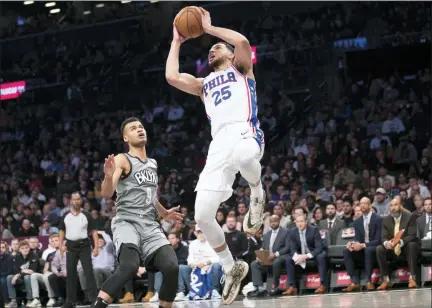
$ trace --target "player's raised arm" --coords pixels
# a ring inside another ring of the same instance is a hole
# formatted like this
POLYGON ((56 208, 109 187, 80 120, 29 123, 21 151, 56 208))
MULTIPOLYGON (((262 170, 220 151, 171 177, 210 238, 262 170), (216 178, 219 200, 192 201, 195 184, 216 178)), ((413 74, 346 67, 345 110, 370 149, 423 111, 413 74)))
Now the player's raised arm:
POLYGON ((168 82, 171 86, 175 87, 180 90, 193 95, 200 96, 202 91, 202 79, 199 79, 189 74, 179 72, 179 53, 181 44, 185 41, 185 38, 180 35, 176 28, 174 23, 173 28, 173 39, 169 53, 166 65, 166 78, 168 82))
POLYGON ((219 38, 235 47, 234 56, 235 54, 234 64, 236 67, 246 74, 252 70, 252 56, 251 47, 249 42, 247 38, 243 35, 235 31, 226 28, 216 27, 211 24, 211 20, 209 12, 202 8, 200 8, 202 13, 202 26, 205 32, 211 35, 219 38))
POLYGON ((124 171, 126 164, 126 158, 121 154, 114 157, 114 155, 110 155, 105 159, 104 168, 104 179, 102 183, 101 190, 102 197, 107 198, 111 198, 113 195, 119 180, 124 171))

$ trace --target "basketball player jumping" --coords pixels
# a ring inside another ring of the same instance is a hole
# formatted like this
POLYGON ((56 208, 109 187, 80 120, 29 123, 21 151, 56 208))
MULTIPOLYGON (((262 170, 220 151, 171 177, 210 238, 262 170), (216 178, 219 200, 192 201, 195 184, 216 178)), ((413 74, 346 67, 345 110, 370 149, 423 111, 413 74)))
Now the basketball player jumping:
POLYGON ((215 71, 203 79, 184 73, 179 73, 179 54, 180 46, 185 41, 174 25, 173 34, 173 39, 166 66, 166 78, 169 84, 183 91, 200 97, 204 104, 207 116, 211 124, 212 141, 209 148, 206 164, 201 174, 196 187, 197 195, 195 203, 195 220, 202 230, 210 244, 218 254, 226 276, 224 288, 222 296, 224 304, 229 304, 234 301, 239 291, 241 282, 248 272, 248 264, 242 261, 234 262, 232 255, 226 244, 224 233, 215 218, 220 203, 228 199, 232 194, 232 186, 238 171, 247 180, 251 188, 251 201, 250 208, 244 220, 243 229, 247 232, 255 232, 261 227, 265 195, 260 181, 261 173, 260 160, 263 154, 264 146, 263 132, 260 130, 257 115, 257 102, 255 82, 252 67, 251 47, 247 39, 239 33, 228 29, 213 26, 208 12, 200 8, 202 13, 202 25, 205 32, 224 41, 214 45, 210 50, 208 57, 209 66, 215 71))
POLYGON ((176 294, 178 278, 178 262, 175 252, 161 229, 157 219, 157 214, 168 220, 182 219, 182 215, 177 212, 178 208, 167 210, 157 201, 157 190, 158 178, 156 161, 147 157, 145 145, 147 140, 146 131, 138 118, 129 118, 122 123, 121 130, 124 140, 129 146, 129 152, 116 155, 111 155, 105 159, 104 170, 105 176, 102 185, 102 197, 111 198, 115 189, 117 193, 116 204, 117 213, 112 222, 113 241, 116 247, 119 264, 114 273, 102 286, 94 308, 105 308, 121 290, 127 282, 135 276, 141 263, 145 264, 146 270, 159 270, 163 276, 163 284, 159 293, 160 307, 168 308, 172 306, 176 294))

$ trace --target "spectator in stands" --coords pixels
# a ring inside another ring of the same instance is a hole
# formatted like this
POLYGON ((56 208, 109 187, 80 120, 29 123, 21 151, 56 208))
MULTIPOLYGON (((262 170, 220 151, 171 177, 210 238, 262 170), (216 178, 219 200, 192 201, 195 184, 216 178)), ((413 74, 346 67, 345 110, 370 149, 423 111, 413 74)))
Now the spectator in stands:
POLYGON ((384 216, 389 214, 390 205, 390 201, 384 188, 378 188, 376 191, 374 201, 372 205, 377 211, 377 212, 380 216, 384 216))
POLYGON ((196 268, 203 269, 207 267, 211 268, 212 292, 211 299, 220 299, 221 297, 219 292, 220 288, 220 281, 222 274, 222 269, 217 255, 211 247, 207 241, 205 237, 200 228, 196 225, 195 231, 197 239, 191 242, 189 246, 189 253, 187 261, 189 266, 192 270, 196 268))
MULTIPOLYGON (((55 255, 51 263, 51 269, 52 275, 49 275, 48 278, 49 284, 53 292, 56 302, 54 306, 61 306, 64 304, 64 300, 66 296, 66 279, 67 275, 66 260, 66 256, 68 252, 61 253, 60 246, 55 253, 55 255)), ((66 241, 63 241, 62 246, 66 250, 66 241)))
POLYGON ((271 270, 274 280, 274 288, 270 291, 269 295, 273 296, 281 294, 279 289, 278 289, 281 273, 285 263, 286 257, 289 252, 289 246, 288 229, 284 228, 280 226, 280 219, 278 215, 272 215, 270 218, 270 226, 271 230, 265 233, 263 237, 262 247, 261 250, 269 251, 269 255, 268 260, 261 260, 258 256, 251 264, 251 272, 253 284, 256 290, 248 295, 253 296, 263 296, 267 293, 264 288, 262 273, 271 270), (269 267, 268 262, 271 264, 271 268, 269 267))
POLYGON ((343 202, 343 210, 344 214, 340 218, 345 221, 345 225, 348 226, 352 223, 353 219, 353 213, 354 215, 352 198, 346 197, 343 202))
MULTIPOLYGON (((288 225, 290 221, 288 217, 284 216, 283 202, 279 202, 278 204, 274 205, 273 210, 273 215, 277 215, 279 217, 280 221, 280 226, 284 228, 286 228, 288 225)), ((264 228, 264 233, 266 233, 271 229, 270 224, 270 215, 265 213, 265 217, 263 222, 264 228)))
POLYGON ((391 201, 390 210, 390 215, 385 216, 382 220, 381 243, 376 249, 376 255, 379 266, 381 276, 384 280, 376 290, 386 290, 392 287, 389 276, 389 271, 388 260, 395 261, 401 259, 407 261, 410 274, 408 288, 417 288, 415 276, 420 248, 419 241, 417 237, 416 221, 415 216, 408 211, 403 209, 400 197, 396 197, 391 201), (400 239, 396 241, 394 240, 400 230, 405 230, 400 239))
POLYGON ((57 227, 51 226, 50 222, 49 222, 48 218, 44 218, 43 220, 43 224, 39 227, 39 236, 48 236, 53 233, 58 233, 59 231, 57 227))
POLYGON ((424 206, 423 204, 424 210, 424 215, 421 216, 417 218, 417 237, 420 239, 427 238, 432 239, 432 206, 431 197, 429 197, 424 199, 424 206))
POLYGON ((11 250, 11 256, 14 257, 14 261, 15 259, 15 257, 19 255, 19 240, 17 239, 13 239, 11 242, 11 246, 10 244, 11 250))
POLYGON ((245 233, 241 232, 236 229, 236 224, 237 222, 234 217, 228 217, 226 221, 226 225, 229 232, 225 232, 225 236, 226 242, 232 254, 235 259, 244 259, 245 254, 248 252, 248 241, 245 233))
POLYGON ((336 244, 337 236, 340 230, 346 227, 346 225, 345 221, 341 219, 336 216, 336 208, 334 204, 328 204, 326 207, 326 213, 327 219, 321 221, 318 225, 319 229, 322 230, 326 230, 329 232, 331 245, 335 245, 336 244))
POLYGON ((344 205, 343 207, 344 202, 342 198, 340 197, 338 198, 337 198, 335 202, 336 206, 336 216, 340 218, 342 218, 344 215, 344 205))
POLYGON ((38 230, 34 227, 31 224, 30 220, 26 219, 23 219, 22 222, 22 226, 17 232, 15 235, 19 237, 25 237, 34 236, 38 236, 38 230))
POLYGON ((352 223, 348 226, 352 226, 354 221, 358 219, 363 215, 360 204, 356 205, 355 204, 354 209, 353 222, 350 222, 352 223))
POLYGON ((320 276, 320 286, 315 291, 316 294, 322 294, 326 292, 325 286, 327 267, 326 251, 318 228, 307 224, 306 215, 297 215, 295 219, 296 228, 291 229, 288 236, 289 237, 290 253, 288 258, 286 258, 286 265, 288 277, 288 289, 282 294, 290 296, 297 294, 295 269, 297 264, 304 269, 307 265, 307 260, 312 260, 316 262, 320 276))
POLYGON ((330 176, 326 176, 323 181, 324 185, 324 187, 317 190, 317 196, 322 200, 328 202, 333 202, 335 193, 335 187, 334 187, 330 176))
POLYGON ((377 128, 375 137, 373 138, 372 139, 370 143, 370 149, 372 150, 376 150, 380 148, 381 148, 383 142, 385 142, 387 145, 392 146, 392 144, 388 136, 382 134, 382 132, 379 128, 378 130, 377 128))
POLYGON ((12 274, 7 277, 7 283, 10 302, 7 306, 9 308, 17 308, 16 293, 16 288, 23 284, 25 285, 27 300, 32 302, 31 275, 32 273, 36 273, 42 271, 40 260, 36 255, 31 253, 29 245, 26 241, 21 241, 19 244, 19 253, 14 263, 12 274))
POLYGON ((33 237, 28 240, 28 241, 31 253, 35 254, 38 258, 41 258, 42 256, 42 251, 39 247, 40 243, 39 244, 39 240, 37 237, 33 237))
POLYGON ((321 207, 317 207, 313 210, 313 214, 311 219, 310 219, 309 223, 314 225, 317 226, 325 219, 325 216, 321 207))
POLYGON ((371 281, 373 265, 376 263, 376 248, 381 242, 381 217, 373 212, 370 198, 364 197, 360 200, 360 205, 362 213, 361 217, 354 221, 353 226, 355 230, 355 236, 354 241, 350 241, 343 253, 344 257, 344 262, 352 283, 341 291, 346 292, 351 292, 360 290, 360 278, 357 269, 358 263, 364 264, 365 273, 367 281, 366 289, 371 290, 376 289, 371 281))
POLYGON ((419 194, 424 198, 431 197, 431 194, 428 188, 424 185, 420 184, 417 178, 415 177, 411 177, 409 180, 409 187, 407 191, 408 195, 408 198, 412 196, 412 191, 417 189, 419 190, 419 194))
POLYGON ((13 260, 10 254, 9 254, 7 242, 1 241, 0 244, 0 297, 0 302, 5 303, 9 302, 8 290, 7 283, 7 278, 12 272, 13 264, 13 260))
MULTIPOLYGON (((103 231, 98 231, 98 238, 99 254, 96 256, 92 255, 92 263, 95 280, 97 289, 99 290, 105 280, 107 280, 112 274, 114 270, 115 264, 115 248, 110 236, 103 231)), ((79 271, 78 274, 80 283, 82 289, 89 299, 90 299, 91 294, 86 294, 93 290, 87 291, 86 279, 83 271, 79 271)))
POLYGON ((388 174, 388 169, 384 166, 380 166, 380 167, 378 171, 379 176, 378 178, 378 182, 380 186, 383 186, 385 181, 388 180, 390 180, 391 185, 390 186, 391 188, 395 186, 396 184, 396 182, 395 177, 388 174))

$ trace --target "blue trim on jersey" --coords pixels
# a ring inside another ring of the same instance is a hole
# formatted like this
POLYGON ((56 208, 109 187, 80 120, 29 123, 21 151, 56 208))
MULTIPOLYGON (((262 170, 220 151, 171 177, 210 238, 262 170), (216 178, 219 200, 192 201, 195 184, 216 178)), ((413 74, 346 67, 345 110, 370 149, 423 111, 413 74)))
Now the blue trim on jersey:
POLYGON ((254 137, 260 147, 261 151, 262 150, 264 142, 264 134, 262 130, 260 128, 258 117, 258 106, 257 101, 256 86, 256 81, 250 78, 246 78, 247 80, 248 85, 249 89, 249 94, 251 105, 251 115, 250 120, 251 124, 255 130, 255 137, 254 137))

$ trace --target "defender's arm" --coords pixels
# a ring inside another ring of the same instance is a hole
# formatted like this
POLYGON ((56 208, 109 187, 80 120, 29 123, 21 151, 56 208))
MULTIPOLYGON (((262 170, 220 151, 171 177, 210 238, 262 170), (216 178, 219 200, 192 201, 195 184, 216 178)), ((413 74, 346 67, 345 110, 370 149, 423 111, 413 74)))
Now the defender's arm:
POLYGON ((169 53, 166 65, 166 78, 169 84, 174 87, 182 91, 193 95, 200 96, 202 92, 202 86, 203 82, 202 79, 197 78, 189 74, 179 72, 179 54, 181 43, 177 41, 173 40, 169 53))
POLYGON ((126 158, 123 154, 119 154, 114 157, 114 163, 112 167, 115 168, 113 173, 112 176, 109 172, 105 172, 104 179, 102 183, 101 190, 102 197, 107 198, 111 198, 113 195, 116 188, 118 182, 120 178, 125 171, 127 171, 127 166, 128 162, 126 158))

